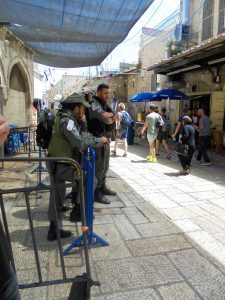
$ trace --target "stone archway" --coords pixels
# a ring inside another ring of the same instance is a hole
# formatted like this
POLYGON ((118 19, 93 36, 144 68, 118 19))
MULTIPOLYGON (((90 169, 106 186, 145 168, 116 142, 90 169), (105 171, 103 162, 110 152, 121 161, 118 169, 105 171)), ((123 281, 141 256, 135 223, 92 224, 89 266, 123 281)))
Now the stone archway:
POLYGON ((27 75, 21 63, 18 62, 13 65, 9 74, 8 83, 9 88, 8 91, 8 98, 5 109, 9 123, 17 125, 19 127, 23 127, 31 125, 31 106, 30 91, 29 80, 27 75))

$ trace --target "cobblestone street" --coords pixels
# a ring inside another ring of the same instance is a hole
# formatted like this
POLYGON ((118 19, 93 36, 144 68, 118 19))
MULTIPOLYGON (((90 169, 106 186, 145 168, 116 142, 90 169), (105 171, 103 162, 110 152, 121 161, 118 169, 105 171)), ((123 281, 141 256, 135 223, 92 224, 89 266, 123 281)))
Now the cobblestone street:
MULTIPOLYGON (((136 144, 130 147, 128 157, 122 157, 123 151, 119 150, 117 157, 111 158, 110 169, 108 181, 110 187, 118 192, 118 197, 111 197, 112 201, 109 206, 95 205, 102 210, 96 212, 94 231, 111 243, 109 247, 92 249, 90 253, 94 279, 99 280, 102 284, 101 288, 92 288, 93 300, 160 300, 186 300, 197 299, 220 300, 225 299, 225 175, 223 168, 213 166, 207 167, 199 166, 194 160, 190 177, 178 176, 179 167, 175 155, 171 161, 165 160, 163 152, 157 164, 150 164, 146 162, 147 147, 136 144)), ((37 279, 25 203, 21 196, 15 200, 8 200, 6 203, 9 226, 19 281, 21 283, 31 282, 37 279)), ((31 205, 44 279, 53 279, 62 278, 56 242, 50 243, 46 240, 48 225, 47 215, 48 195, 44 194, 42 199, 36 199, 34 194, 30 196, 31 205)), ((67 299, 69 292, 70 284, 21 290, 22 299, 67 299)), ((71 276, 79 275, 85 270, 82 252, 74 249, 65 259, 67 274, 71 276)), ((74 227, 68 220, 66 213, 63 222, 64 227, 73 231, 73 237, 63 242, 65 247, 78 235, 79 225, 74 227)))

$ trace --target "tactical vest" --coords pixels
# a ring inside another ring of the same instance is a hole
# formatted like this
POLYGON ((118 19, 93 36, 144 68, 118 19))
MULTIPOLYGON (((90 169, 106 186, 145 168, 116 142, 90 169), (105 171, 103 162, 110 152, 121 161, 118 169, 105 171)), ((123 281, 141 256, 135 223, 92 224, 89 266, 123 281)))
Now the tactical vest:
POLYGON ((74 151, 71 145, 67 140, 61 133, 60 128, 60 123, 61 119, 67 119, 69 118, 68 114, 64 113, 58 113, 55 119, 54 127, 53 128, 53 132, 50 144, 48 148, 48 152, 49 156, 54 157, 61 157, 74 158, 74 151))
MULTIPOLYGON (((100 137, 104 135, 107 135, 112 132, 113 126, 114 125, 108 125, 96 118, 93 118, 95 119, 90 118, 90 113, 91 108, 89 108, 89 110, 88 114, 86 114, 87 121, 88 131, 96 137, 100 137)), ((103 110, 107 112, 112 112, 111 108, 104 102, 100 100, 100 98, 96 96, 94 96, 93 99, 95 99, 91 102, 96 101, 101 105, 103 110)))

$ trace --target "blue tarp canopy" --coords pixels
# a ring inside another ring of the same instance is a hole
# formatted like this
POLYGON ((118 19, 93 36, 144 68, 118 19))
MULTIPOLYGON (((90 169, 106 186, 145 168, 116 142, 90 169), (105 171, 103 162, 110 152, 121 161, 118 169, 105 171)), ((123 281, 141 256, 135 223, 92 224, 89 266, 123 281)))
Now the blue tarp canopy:
POLYGON ((33 49, 36 51, 35 62, 57 67, 80 67, 100 64, 116 46, 124 40, 132 27, 154 0, 44 0, 0 0, 0 21, 11 22, 10 30, 33 49))

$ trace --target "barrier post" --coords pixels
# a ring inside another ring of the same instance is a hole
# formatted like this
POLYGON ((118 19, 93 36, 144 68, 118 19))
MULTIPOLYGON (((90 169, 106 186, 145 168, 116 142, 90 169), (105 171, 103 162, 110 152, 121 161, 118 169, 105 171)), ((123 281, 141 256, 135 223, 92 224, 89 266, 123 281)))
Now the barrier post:
MULTIPOLYGON (((83 167, 86 172, 86 176, 85 199, 85 210, 86 222, 88 229, 88 245, 91 246, 109 246, 109 243, 102 238, 102 237, 95 233, 93 229, 94 213, 94 191, 95 187, 94 183, 95 179, 95 151, 92 147, 88 147, 85 152, 85 155, 83 163, 83 167)), ((76 239, 65 249, 63 253, 64 255, 68 254, 70 250, 71 250, 75 247, 79 247, 83 245, 83 235, 82 235, 76 239)))
MULTIPOLYGON (((39 164, 39 166, 31 172, 31 174, 38 173, 38 183, 37 187, 45 187, 45 185, 42 181, 42 177, 41 179, 42 173, 47 172, 48 172, 48 170, 42 166, 42 162, 40 159, 39 164)), ((42 156, 42 150, 40 146, 39 147, 39 158, 43 157, 42 156)))

